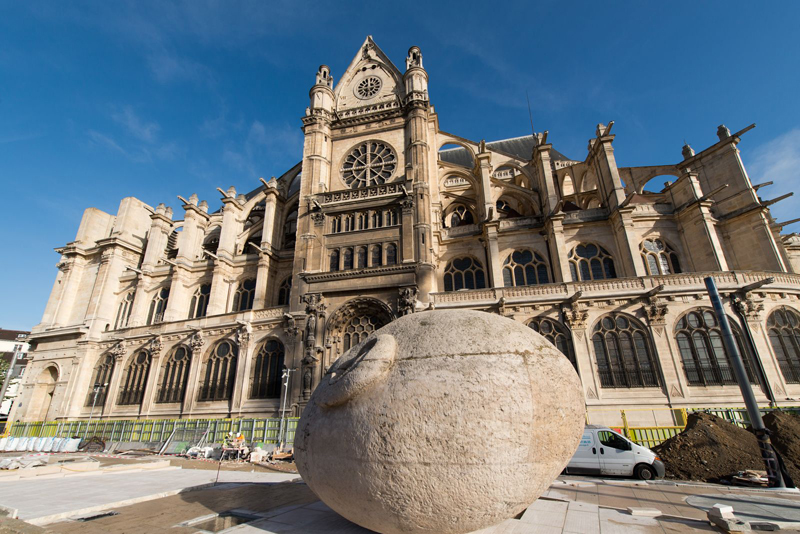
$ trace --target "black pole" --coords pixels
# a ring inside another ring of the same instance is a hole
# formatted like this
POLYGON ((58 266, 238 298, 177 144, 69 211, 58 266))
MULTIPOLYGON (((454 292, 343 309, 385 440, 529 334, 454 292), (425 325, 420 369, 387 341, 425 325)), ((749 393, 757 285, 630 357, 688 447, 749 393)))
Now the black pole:
POLYGON ((781 488, 785 486, 780 470, 778 461, 769 439, 769 432, 764 425, 758 405, 750 383, 740 354, 734 338, 717 289, 713 277, 705 277, 705 282, 714 311, 722 332, 723 341, 728 354, 747 409, 753 431, 757 439, 761 453, 766 469, 770 487, 781 488))

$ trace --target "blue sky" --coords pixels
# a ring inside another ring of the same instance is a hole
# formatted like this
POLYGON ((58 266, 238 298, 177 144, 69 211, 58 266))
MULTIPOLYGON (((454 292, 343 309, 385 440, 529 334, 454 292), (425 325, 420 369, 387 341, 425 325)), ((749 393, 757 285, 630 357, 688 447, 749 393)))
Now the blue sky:
MULTIPOLYGON (((549 140, 564 154, 582 161, 597 123, 615 120, 616 154, 619 166, 677 163, 684 139, 698 151, 716 142, 716 127, 723 122, 734 132, 754 122, 758 127, 744 136, 740 148, 753 181, 773 180, 776 185, 760 190, 765 199, 794 189, 800 164, 799 41, 797 36, 800 2, 612 2, 476 2, 440 3, 208 1, 0 2, 0 178, 7 201, 1 213, 0 328, 29 329, 39 322, 56 274, 56 248, 74 239, 83 209, 92 206, 115 214, 121 197, 135 196, 152 205, 164 202, 178 209, 177 195, 196 193, 218 207, 217 186, 249 190, 258 186, 258 176, 280 175, 302 157, 301 121, 318 64, 328 64, 337 80, 368 33, 402 70, 407 48, 420 45, 430 77, 430 95, 444 130, 475 140, 513 137, 531 133, 525 94, 529 92, 535 129, 550 131, 549 140)), ((779 221, 797 217, 800 199, 791 198, 774 207, 779 221)))

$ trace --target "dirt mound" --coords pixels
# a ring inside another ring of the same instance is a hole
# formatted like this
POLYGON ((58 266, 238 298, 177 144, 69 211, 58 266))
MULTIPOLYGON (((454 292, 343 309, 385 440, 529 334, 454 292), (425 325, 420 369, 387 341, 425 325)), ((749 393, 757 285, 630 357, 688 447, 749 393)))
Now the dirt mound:
POLYGON ((735 472, 749 469, 756 470, 764 470, 764 465, 755 436, 748 431, 740 428, 719 417, 706 413, 694 413, 689 415, 686 427, 684 431, 652 449, 665 462, 667 478, 713 482, 718 482, 722 478, 735 472))
POLYGON ((776 410, 765 415, 763 419, 766 427, 770 430, 771 434, 770 438, 775 448, 782 457, 787 469, 795 484, 800 484, 800 416, 776 410))

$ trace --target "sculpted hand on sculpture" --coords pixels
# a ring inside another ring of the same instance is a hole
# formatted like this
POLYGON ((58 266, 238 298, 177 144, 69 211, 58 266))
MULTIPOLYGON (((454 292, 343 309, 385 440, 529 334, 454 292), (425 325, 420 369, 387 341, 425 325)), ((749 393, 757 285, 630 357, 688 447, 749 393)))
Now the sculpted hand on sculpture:
POLYGON ((584 401, 579 379, 569 360, 545 339, 521 323, 484 311, 426 311, 405 316, 382 328, 343 355, 331 367, 313 393, 297 427, 295 450, 298 469, 309 487, 333 510, 361 526, 384 534, 415 533, 456 534, 470 532, 516 516, 540 496, 568 462, 577 447, 584 425, 584 401))

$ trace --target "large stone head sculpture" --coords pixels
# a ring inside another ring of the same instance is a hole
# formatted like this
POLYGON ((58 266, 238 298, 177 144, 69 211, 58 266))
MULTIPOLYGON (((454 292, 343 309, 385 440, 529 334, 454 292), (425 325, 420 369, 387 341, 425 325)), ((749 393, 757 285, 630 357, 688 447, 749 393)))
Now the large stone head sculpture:
POLYGON ((584 425, 584 400, 578 377, 569 360, 546 340, 522 324, 495 314, 472 311, 432 311, 407 315, 382 328, 338 359, 319 383, 301 417, 294 441, 298 469, 310 488, 335 511, 351 521, 380 533, 466 533, 517 515, 538 498, 568 462, 577 447, 584 425))

